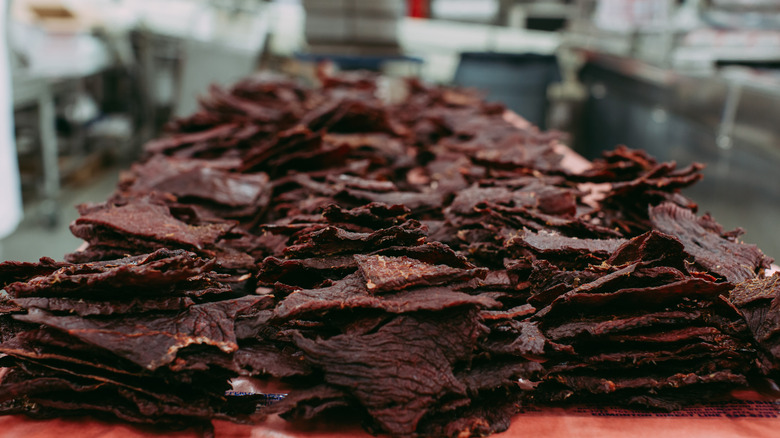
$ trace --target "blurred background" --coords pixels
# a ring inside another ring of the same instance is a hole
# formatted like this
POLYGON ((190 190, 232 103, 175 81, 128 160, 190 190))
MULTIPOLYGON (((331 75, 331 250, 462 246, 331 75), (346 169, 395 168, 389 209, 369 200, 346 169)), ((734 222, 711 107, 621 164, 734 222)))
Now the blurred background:
MULTIPOLYGON (((567 144, 589 159, 619 144, 645 149, 660 160, 675 160, 682 166, 696 160, 707 164, 704 181, 686 192, 727 228, 745 227, 745 241, 758 244, 769 256, 780 256, 780 0, 762 0, 218 0, 5 0, 1 24, 8 52, 1 65, 10 78, 11 93, 0 91, 4 106, 12 109, 12 121, 0 120, 11 134, 12 164, 18 167, 25 217, 14 233, 0 239, 0 260, 36 260, 41 256, 60 258, 80 245, 66 227, 77 215, 73 204, 102 201, 113 191, 120 170, 138 157, 144 142, 159 135, 166 120, 195 111, 198 97, 213 83, 227 85, 262 68, 312 79, 317 61, 331 59, 341 70, 368 69, 394 76, 418 76, 427 81, 481 88, 489 100, 501 101, 539 127, 564 131, 567 144)), ((10 218, 15 201, 0 189, 0 214, 10 218)))

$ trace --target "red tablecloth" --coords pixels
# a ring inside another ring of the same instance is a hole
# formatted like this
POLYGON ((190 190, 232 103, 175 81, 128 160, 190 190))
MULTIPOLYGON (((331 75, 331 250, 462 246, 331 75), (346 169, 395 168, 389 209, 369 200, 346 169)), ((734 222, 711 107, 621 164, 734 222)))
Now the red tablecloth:
MULTIPOLYGON (((526 437, 543 438, 550 437, 611 438, 640 437, 655 438, 717 438, 721 437, 774 438, 780 436, 780 405, 760 402, 753 404, 737 404, 706 408, 694 408, 671 414, 640 413, 622 410, 550 409, 518 414, 513 420, 510 429, 505 432, 492 435, 496 438, 526 437)), ((88 419, 57 419, 42 421, 29 419, 23 416, 0 417, 0 437, 49 438, 55 436, 83 438, 145 438, 156 437, 193 438, 201 436, 201 431, 189 430, 175 432, 88 419)), ((214 421, 216 438, 304 438, 371 437, 356 424, 343 422, 292 424, 274 416, 263 424, 254 426, 238 425, 222 421, 214 421)))

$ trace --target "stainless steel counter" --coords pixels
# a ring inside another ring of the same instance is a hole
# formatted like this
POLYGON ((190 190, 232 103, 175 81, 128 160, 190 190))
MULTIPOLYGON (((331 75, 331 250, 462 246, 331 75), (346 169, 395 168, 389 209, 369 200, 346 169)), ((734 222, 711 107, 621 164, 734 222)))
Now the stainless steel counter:
POLYGON ((756 74, 744 69, 726 69, 710 75, 687 74, 657 67, 632 59, 583 51, 587 61, 579 76, 589 92, 583 109, 579 132, 575 133, 576 149, 590 158, 618 144, 645 149, 660 160, 674 160, 683 165, 696 161, 705 163, 704 180, 686 192, 699 203, 701 211, 708 211, 727 228, 742 227, 748 230, 744 240, 759 245, 768 255, 780 258, 780 121, 780 80, 770 73, 756 74))

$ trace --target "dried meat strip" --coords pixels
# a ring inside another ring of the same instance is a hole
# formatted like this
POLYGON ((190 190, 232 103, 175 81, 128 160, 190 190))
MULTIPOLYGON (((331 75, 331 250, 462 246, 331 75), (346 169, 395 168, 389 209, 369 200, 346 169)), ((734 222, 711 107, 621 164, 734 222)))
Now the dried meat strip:
POLYGON ((627 288, 608 293, 567 293, 555 300, 551 305, 537 313, 538 318, 549 318, 570 312, 574 309, 581 311, 600 308, 614 311, 614 307, 620 307, 632 309, 640 308, 647 310, 679 302, 685 299, 701 299, 712 300, 729 292, 730 285, 726 283, 716 283, 696 278, 683 280, 659 286, 640 288, 627 288))
POLYGON ((164 311, 179 311, 195 304, 191 297, 136 298, 126 301, 105 301, 48 297, 31 297, 27 298, 17 298, 12 301, 27 309, 34 308, 45 310, 55 314, 64 312, 81 316, 100 315, 135 314, 164 311))
POLYGON ((495 308, 501 304, 488 296, 474 295, 455 291, 446 286, 418 288, 380 295, 375 295, 367 290, 362 275, 353 274, 327 287, 316 289, 294 291, 279 303, 274 310, 275 316, 280 319, 302 318, 308 315, 344 309, 377 309, 392 313, 405 313, 424 310, 433 311, 440 311, 448 308, 462 306, 478 306, 484 308, 495 308))
POLYGON ((390 291, 395 291, 415 286, 433 286, 438 284, 469 280, 478 277, 483 277, 487 274, 487 270, 483 268, 465 269, 455 268, 445 265, 434 265, 404 256, 398 257, 375 255, 355 255, 359 270, 365 280, 366 289, 373 293, 382 293, 390 291))
POLYGON ((240 373, 253 376, 264 375, 269 375, 276 378, 284 378, 296 376, 305 376, 311 374, 311 367, 304 361, 301 352, 292 353, 273 344, 268 342, 263 342, 249 345, 242 346, 233 354, 232 360, 240 369, 245 371, 240 373))
POLYGON ((751 279, 739 284, 731 291, 729 299, 739 310, 744 317, 751 332, 758 343, 775 358, 775 363, 772 368, 777 369, 777 360, 780 356, 780 274, 776 273, 770 277, 751 279))
POLYGON ((370 233, 355 233, 331 226, 321 229, 300 237, 296 243, 285 250, 285 255, 292 258, 297 258, 348 253, 370 252, 382 248, 399 245, 413 245, 423 243, 425 236, 425 227, 415 220, 409 220, 400 225, 396 225, 370 233))
POLYGON ((213 265, 212 261, 203 259, 188 251, 161 249, 147 255, 137 256, 105 262, 93 262, 63 266, 50 274, 37 277, 23 283, 19 282, 6 286, 6 291, 15 298, 39 296, 92 296, 99 295, 113 300, 142 295, 174 293, 170 286, 187 282, 192 278, 209 271, 213 265))
POLYGON ((616 378, 612 379, 592 376, 568 376, 560 375, 556 376, 557 380, 575 391, 585 391, 596 394, 603 393, 610 393, 621 390, 644 388, 659 390, 667 388, 679 388, 690 385, 714 383, 728 383, 736 387, 747 387, 747 380, 744 375, 734 373, 728 370, 724 370, 700 375, 694 372, 680 373, 662 377, 658 376, 652 377, 616 378))
POLYGON ((125 205, 106 205, 95 209, 75 220, 71 226, 72 233, 92 244, 107 244, 103 234, 109 237, 108 241, 117 240, 125 247, 131 241, 152 246, 162 247, 166 245, 172 245, 176 247, 199 250, 212 245, 232 228, 233 224, 211 224, 199 226, 192 226, 175 219, 166 207, 145 202, 133 202, 125 205))
POLYGON ((4 288, 7 285, 16 282, 25 281, 37 276, 46 275, 68 265, 68 263, 58 262, 51 258, 47 257, 43 257, 37 262, 29 262, 7 261, 0 263, 0 288, 4 288))
POLYGON ((269 406, 260 411, 265 414, 278 414, 285 419, 296 420, 310 420, 319 416, 325 411, 336 408, 353 407, 357 404, 348 392, 333 385, 323 383, 310 388, 295 390, 286 395, 284 399, 269 406))
POLYGON ((395 435, 408 435, 415 432, 420 421, 428 412, 434 411, 443 398, 465 398, 466 388, 453 374, 452 367, 455 362, 468 359, 477 341, 487 330, 477 322, 475 312, 463 311, 437 315, 436 319, 419 315, 399 316, 372 333, 359 336, 340 335, 325 339, 309 339, 299 335, 295 337, 295 344, 303 350, 307 359, 324 371, 326 382, 341 388, 356 398, 383 430, 395 435))
POLYGON ((505 244, 510 247, 527 248, 536 253, 545 254, 564 254, 568 256, 587 256, 595 260, 606 259, 627 241, 623 239, 582 239, 571 237, 567 237, 556 233, 544 232, 537 233, 526 230, 519 235, 508 240, 505 244))
POLYGON ((208 303, 192 306, 175 317, 145 316, 93 319, 71 316, 56 316, 38 309, 30 309, 29 314, 16 316, 19 320, 41 324, 45 326, 55 328, 83 341, 108 350, 145 368, 152 370, 172 362, 180 349, 193 344, 212 345, 228 353, 236 351, 238 347, 233 328, 233 318, 241 312, 246 312, 259 306, 267 305, 268 301, 265 297, 250 296, 231 300, 208 303))
MULTIPOLYGON (((134 184, 129 190, 133 193, 145 194, 153 190, 164 191, 175 195, 181 199, 193 199, 209 201, 223 206, 235 208, 252 206, 258 209, 265 207, 264 203, 269 201, 262 196, 270 194, 270 186, 268 177, 265 173, 249 174, 237 174, 221 169, 210 167, 196 162, 182 166, 183 168, 165 172, 161 175, 150 175, 150 179, 146 178, 149 172, 142 168, 134 169, 139 175, 134 184)), ((161 162, 157 161, 155 165, 159 166, 161 162)), ((161 163, 173 161, 169 159, 161 163)))
POLYGON ((547 337, 553 340, 558 341, 584 335, 595 336, 601 336, 630 330, 638 328, 651 326, 655 327, 667 325, 679 325, 700 318, 701 312, 670 311, 662 312, 647 313, 634 317, 615 319, 611 319, 604 321, 595 321, 569 322, 543 331, 547 337))
POLYGON ((683 243, 686 251, 693 256, 695 263, 708 271, 716 274, 735 284, 753 278, 761 271, 770 267, 771 259, 767 258, 756 246, 743 243, 725 238, 703 225, 693 212, 667 203, 650 209, 650 218, 654 226, 662 232, 675 236, 683 243))

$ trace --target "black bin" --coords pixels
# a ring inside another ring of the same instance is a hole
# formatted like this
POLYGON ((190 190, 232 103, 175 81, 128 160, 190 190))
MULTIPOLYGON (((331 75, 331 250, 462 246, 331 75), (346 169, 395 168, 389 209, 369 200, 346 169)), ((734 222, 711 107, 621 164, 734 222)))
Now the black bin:
POLYGON ((463 52, 460 57, 460 61, 453 81, 457 85, 477 88, 485 92, 488 101, 501 102, 532 123, 544 129, 548 107, 547 88, 552 83, 560 81, 560 74, 556 57, 552 55, 492 53, 488 52, 463 52))

